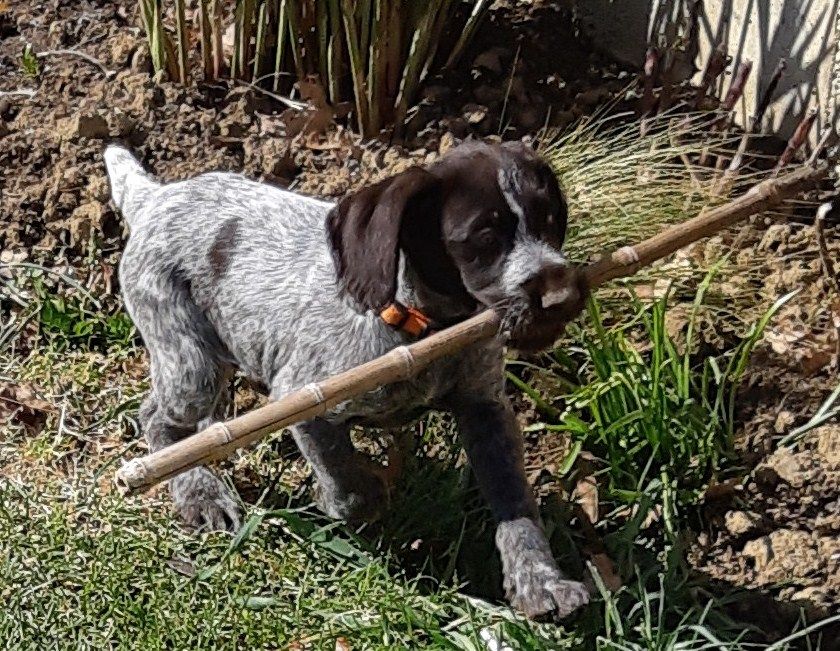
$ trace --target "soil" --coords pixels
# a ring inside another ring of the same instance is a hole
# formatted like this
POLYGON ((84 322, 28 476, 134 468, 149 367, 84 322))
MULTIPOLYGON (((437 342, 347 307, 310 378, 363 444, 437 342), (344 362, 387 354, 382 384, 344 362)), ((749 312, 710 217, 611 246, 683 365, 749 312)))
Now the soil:
MULTIPOLYGON (((0 4, 0 103, 0 263, 44 263, 61 271, 104 300, 119 304, 115 273, 126 231, 111 203, 101 154, 106 143, 125 142, 155 175, 169 181, 211 170, 229 170, 312 194, 330 198, 418 163, 431 161, 466 137, 531 137, 545 124, 564 126, 622 94, 636 74, 605 60, 577 36, 569 14, 552 3, 504 4, 495 11, 465 56, 462 73, 428 81, 403 143, 362 142, 341 118, 313 125, 310 114, 303 120, 277 101, 243 86, 225 84, 181 86, 154 78, 133 2, 50 0, 33 9, 25 3, 0 4), (20 57, 26 42, 37 52, 77 49, 99 61, 99 65, 65 53, 39 57, 36 77, 23 72, 20 57)), ((759 347, 748 374, 740 412, 743 424, 738 436, 742 474, 708 491, 705 518, 693 545, 692 560, 698 570, 721 582, 766 592, 770 597, 825 613, 840 608, 840 426, 835 419, 806 434, 801 445, 788 450, 777 447, 780 436, 808 421, 838 382, 833 358, 836 335, 832 323, 832 289, 821 269, 811 227, 795 224, 767 225, 761 220, 743 230, 743 257, 775 251, 778 256, 752 278, 731 278, 732 296, 746 288, 762 302, 799 287, 805 290, 781 312, 759 347)), ((544 436, 531 441, 528 464, 535 482, 563 457, 564 442, 544 436)), ((694 248, 690 255, 713 255, 718 242, 694 248)), ((832 253, 837 256, 836 234, 829 233, 832 253)))

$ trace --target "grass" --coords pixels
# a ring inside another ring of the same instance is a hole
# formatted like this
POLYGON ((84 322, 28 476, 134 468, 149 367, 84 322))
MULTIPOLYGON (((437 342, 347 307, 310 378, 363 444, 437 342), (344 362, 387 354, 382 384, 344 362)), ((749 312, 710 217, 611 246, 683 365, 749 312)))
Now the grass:
MULTIPOLYGON (((423 449, 398 490, 392 510, 380 525, 355 530, 323 518, 311 507, 304 465, 285 436, 242 453, 231 462, 241 489, 253 489, 244 527, 237 536, 185 534, 171 518, 164 491, 125 501, 112 490, 109 479, 116 464, 136 446, 134 413, 145 386, 145 360, 134 340, 80 337, 43 318, 44 306, 57 298, 53 288, 39 290, 28 280, 29 313, 38 317, 38 334, 4 315, 6 345, 0 350, 0 383, 17 382, 36 388, 54 408, 36 429, 15 421, 0 434, 0 453, 7 461, 0 470, 0 637, 6 648, 336 648, 340 638, 351 648, 487 649, 491 637, 514 649, 752 649, 761 636, 726 615, 726 599, 693 575, 683 558, 700 489, 730 465, 731 403, 743 366, 766 321, 758 323, 740 347, 714 358, 697 356, 696 334, 668 335, 665 326, 667 297, 653 303, 629 300, 631 318, 621 326, 604 327, 595 301, 585 324, 573 330, 570 342, 529 366, 514 361, 509 369, 520 387, 545 407, 531 424, 529 437, 567 431, 572 445, 552 475, 569 490, 586 471, 596 474, 602 516, 589 528, 556 490, 544 496, 542 512, 557 559, 570 575, 586 577, 591 566, 599 597, 576 618, 562 625, 526 621, 503 605, 491 520, 477 493, 447 417, 429 416, 415 430, 423 449), (621 586, 609 592, 593 564, 593 547, 600 545, 613 561, 621 586)), ((112 312, 80 301, 75 307, 103 333, 112 312)), ((699 306, 713 279, 709 276, 693 305, 699 306)), ((802 634, 779 648, 805 643, 802 634)), ((811 631, 812 648, 818 648, 818 631, 811 631)))
POLYGON ((640 123, 626 115, 606 116, 601 112, 568 131, 544 134, 538 147, 558 176, 568 198, 571 218, 566 248, 572 257, 580 259, 650 237, 666 227, 698 214, 703 208, 722 204, 770 176, 770 172, 746 171, 722 185, 713 170, 699 166, 698 160, 704 152, 714 158, 731 156, 739 141, 735 137, 711 128, 718 117, 715 113, 662 114, 647 120, 645 133, 640 134, 640 123))

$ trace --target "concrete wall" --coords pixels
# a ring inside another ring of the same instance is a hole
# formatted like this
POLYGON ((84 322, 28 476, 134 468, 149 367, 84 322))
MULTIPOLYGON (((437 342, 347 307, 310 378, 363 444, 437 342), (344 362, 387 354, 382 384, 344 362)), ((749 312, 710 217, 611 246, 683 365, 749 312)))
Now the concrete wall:
MULTIPOLYGON (((731 71, 744 59, 753 60, 754 67, 742 104, 738 108, 738 120, 742 121, 751 114, 758 94, 767 84, 780 58, 785 56, 788 64, 786 76, 780 85, 776 100, 766 115, 764 128, 773 130, 786 137, 793 131, 805 108, 819 107, 819 128, 831 122, 838 129, 837 112, 840 95, 840 56, 837 45, 840 28, 840 0, 702 0, 699 15, 699 54, 695 62, 697 70, 694 80, 698 81, 711 50, 719 43, 723 43, 734 60, 731 71)), ((582 24, 597 45, 623 60, 640 66, 649 41, 671 41, 681 29, 680 22, 688 13, 691 0, 578 0, 576 7, 582 24)), ((728 88, 728 76, 724 88, 728 88)))

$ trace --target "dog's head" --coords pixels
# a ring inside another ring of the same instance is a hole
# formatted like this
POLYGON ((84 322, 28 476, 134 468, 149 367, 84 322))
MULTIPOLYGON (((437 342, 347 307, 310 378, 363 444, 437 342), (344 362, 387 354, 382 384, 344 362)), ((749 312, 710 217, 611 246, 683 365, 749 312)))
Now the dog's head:
POLYGON ((521 143, 490 144, 470 143, 459 146, 427 169, 414 168, 344 198, 328 216, 328 229, 338 275, 344 289, 363 308, 379 310, 394 300, 397 289, 400 250, 420 284, 467 310, 490 305, 501 312, 513 346, 529 350, 547 347, 557 338, 565 323, 580 311, 587 292, 582 274, 568 264, 561 252, 567 221, 567 205, 553 171, 531 148, 521 143))

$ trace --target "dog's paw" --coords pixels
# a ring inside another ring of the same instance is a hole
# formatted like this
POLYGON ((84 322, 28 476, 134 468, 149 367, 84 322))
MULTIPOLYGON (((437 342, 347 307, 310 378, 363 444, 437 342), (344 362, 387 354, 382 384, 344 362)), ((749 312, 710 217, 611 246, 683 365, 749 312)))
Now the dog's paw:
POLYGON ((374 522, 380 518, 389 505, 389 491, 386 479, 382 476, 365 468, 358 468, 347 480, 328 484, 320 484, 316 489, 316 500, 320 509, 331 518, 343 520, 353 523, 374 522))
POLYGON ((551 613, 562 619, 590 601, 588 591, 582 583, 566 579, 556 564, 542 530, 530 519, 523 518, 514 521, 502 522, 497 530, 496 539, 502 560, 506 595, 512 606, 530 618, 534 618, 551 613))
POLYGON ((188 526, 199 531, 236 531, 240 526, 240 508, 227 486, 207 468, 197 467, 170 479, 170 489, 177 512, 188 526))

